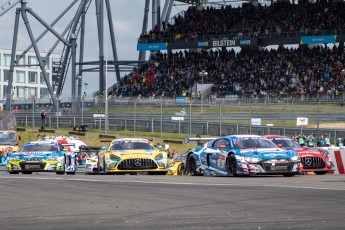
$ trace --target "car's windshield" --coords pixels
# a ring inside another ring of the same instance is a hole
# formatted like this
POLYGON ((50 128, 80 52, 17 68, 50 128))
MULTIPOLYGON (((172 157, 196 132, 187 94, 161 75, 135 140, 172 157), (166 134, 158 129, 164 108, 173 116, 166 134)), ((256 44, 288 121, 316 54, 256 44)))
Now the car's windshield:
POLYGON ((151 144, 147 142, 127 141, 117 141, 119 142, 114 142, 111 147, 111 150, 132 150, 141 149, 148 150, 152 150, 154 149, 153 146, 149 145, 151 144))
POLYGON ((233 144, 235 149, 239 149, 256 148, 277 148, 277 146, 269 140, 262 138, 236 138, 238 139, 233 139, 233 144))
POLYGON ((275 138, 271 140, 273 141, 273 142, 280 147, 289 148, 287 147, 294 148, 300 148, 301 146, 297 143, 292 140, 288 139, 275 138))
POLYGON ((21 149, 20 152, 54 152, 58 151, 58 150, 57 146, 49 144, 26 144, 28 145, 24 145, 21 149))
POLYGON ((97 151, 89 151, 91 152, 87 152, 87 156, 91 158, 94 157, 98 156, 97 155, 97 151))
POLYGON ((0 132, 0 144, 3 145, 15 145, 17 144, 16 135, 15 133, 9 132, 0 132))

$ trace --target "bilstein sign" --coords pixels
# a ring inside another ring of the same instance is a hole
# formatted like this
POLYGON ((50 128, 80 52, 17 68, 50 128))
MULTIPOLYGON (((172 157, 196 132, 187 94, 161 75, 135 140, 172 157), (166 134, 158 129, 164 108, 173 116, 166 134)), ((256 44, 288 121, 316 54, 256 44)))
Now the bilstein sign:
POLYGON ((223 46, 228 47, 235 46, 236 44, 236 40, 216 40, 212 42, 212 46, 215 47, 223 46))

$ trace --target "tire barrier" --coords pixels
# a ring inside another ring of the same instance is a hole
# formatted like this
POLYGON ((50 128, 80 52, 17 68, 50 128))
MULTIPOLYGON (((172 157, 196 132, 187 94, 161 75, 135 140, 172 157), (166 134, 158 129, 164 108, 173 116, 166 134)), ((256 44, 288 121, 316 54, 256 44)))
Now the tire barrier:
POLYGON ((341 147, 342 148, 336 147, 325 147, 321 148, 327 150, 330 154, 332 160, 335 167, 334 175, 335 174, 345 174, 345 167, 344 169, 345 163, 345 148, 341 147))

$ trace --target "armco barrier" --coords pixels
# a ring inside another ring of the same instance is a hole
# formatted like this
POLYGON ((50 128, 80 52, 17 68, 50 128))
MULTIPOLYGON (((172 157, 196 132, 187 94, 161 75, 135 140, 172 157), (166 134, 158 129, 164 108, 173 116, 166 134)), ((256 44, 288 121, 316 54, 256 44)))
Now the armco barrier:
POLYGON ((345 148, 341 147, 325 147, 322 149, 326 149, 329 152, 335 168, 334 174, 345 174, 345 167, 344 169, 345 161, 345 148))

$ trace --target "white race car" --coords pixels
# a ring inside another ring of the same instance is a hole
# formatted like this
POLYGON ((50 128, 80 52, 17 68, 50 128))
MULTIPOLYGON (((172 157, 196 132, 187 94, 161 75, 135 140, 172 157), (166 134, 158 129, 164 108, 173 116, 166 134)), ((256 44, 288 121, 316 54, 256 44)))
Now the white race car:
POLYGON ((80 159, 81 157, 81 161, 85 162, 85 170, 86 174, 90 174, 99 173, 99 167, 98 163, 99 153, 102 151, 106 151, 106 146, 80 146, 79 149, 79 154, 78 158, 80 159))

